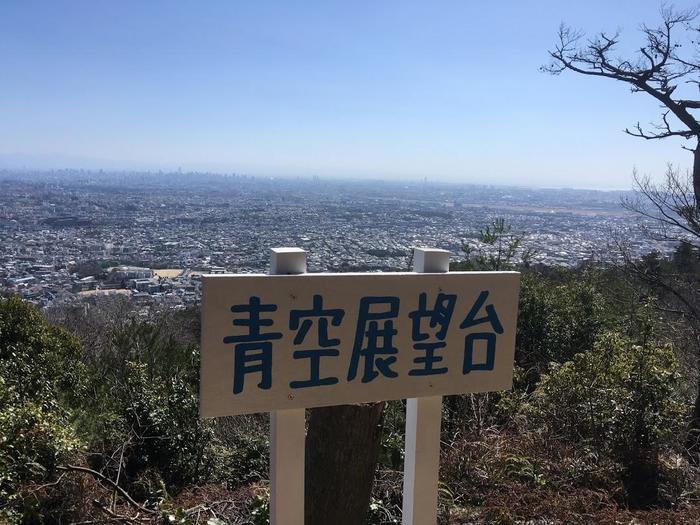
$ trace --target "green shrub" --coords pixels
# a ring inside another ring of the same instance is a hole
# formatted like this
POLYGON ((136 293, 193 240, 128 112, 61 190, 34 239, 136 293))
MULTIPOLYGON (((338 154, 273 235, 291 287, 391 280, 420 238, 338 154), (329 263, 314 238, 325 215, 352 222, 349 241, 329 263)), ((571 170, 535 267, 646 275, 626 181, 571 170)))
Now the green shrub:
POLYGON ((269 471, 269 442, 267 434, 261 433, 240 433, 227 442, 227 449, 221 454, 224 459, 222 474, 226 476, 224 480, 229 488, 235 488, 268 479, 269 471))
POLYGON ((676 359, 670 346, 636 345, 620 334, 608 333, 599 338, 590 352, 580 353, 564 364, 552 364, 548 373, 542 377, 534 396, 535 424, 546 429, 549 434, 608 455, 623 464, 626 469, 626 485, 631 504, 638 505, 656 502, 658 490, 658 454, 661 449, 672 446, 682 417, 683 407, 675 398, 675 389, 678 378, 676 359))
POLYGON ((39 512, 40 502, 26 496, 25 492, 35 484, 45 483, 54 477, 57 465, 68 458, 81 447, 81 443, 69 423, 66 411, 55 402, 22 401, 15 388, 6 384, 4 378, 0 377, 0 519, 4 512, 6 520, 39 512))
POLYGON ((604 297, 593 284, 585 280, 566 275, 563 281, 557 281, 532 273, 525 273, 522 279, 518 317, 516 345, 516 364, 524 370, 522 379, 528 388, 532 387, 541 373, 545 372, 550 362, 562 363, 572 358, 575 354, 592 349, 596 337, 609 326, 611 314, 604 297))
POLYGON ((93 356, 91 366, 96 382, 97 395, 91 418, 90 439, 93 452, 101 454, 102 463, 99 467, 118 471, 119 463, 112 462, 113 450, 122 450, 124 474, 129 480, 135 481, 143 474, 148 473, 149 480, 156 473, 169 487, 181 487, 206 481, 212 473, 214 436, 211 423, 198 418, 198 388, 199 356, 197 348, 181 344, 156 324, 136 320, 114 333, 111 346, 101 354, 93 356))
POLYGON ((168 484, 180 487, 190 483, 195 484, 206 479, 210 462, 208 446, 212 437, 212 431, 209 425, 199 419, 197 393, 182 377, 160 377, 153 379, 149 377, 148 366, 144 363, 129 362, 124 383, 113 382, 111 391, 118 394, 123 430, 129 429, 132 441, 128 454, 128 471, 134 472, 152 468, 157 469, 168 484))
POLYGON ((255 495, 251 503, 249 510, 251 520, 253 525, 270 525, 270 498, 269 491, 267 490, 255 495))
POLYGON ((18 298, 14 297, 4 300, 0 298, 0 376, 4 377, 7 385, 14 387, 20 400, 57 400, 75 404, 84 393, 87 383, 86 367, 83 363, 83 350, 78 340, 63 329, 48 324, 40 312, 34 307, 18 298))
POLYGON ((40 512, 41 501, 26 494, 33 485, 46 483, 55 477, 56 466, 82 446, 72 426, 73 413, 69 404, 78 400, 85 387, 85 369, 81 362, 82 349, 75 339, 59 328, 48 326, 42 315, 32 306, 16 298, 0 299, 0 519, 11 521, 28 520, 30 516, 40 512))

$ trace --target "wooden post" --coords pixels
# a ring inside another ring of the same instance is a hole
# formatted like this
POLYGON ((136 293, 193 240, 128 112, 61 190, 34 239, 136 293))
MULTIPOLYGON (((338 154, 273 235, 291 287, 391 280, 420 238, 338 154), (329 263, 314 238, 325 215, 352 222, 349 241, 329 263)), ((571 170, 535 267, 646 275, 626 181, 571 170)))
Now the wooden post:
MULTIPOLYGON (((305 457, 305 408, 275 411, 270 413, 270 525, 304 525, 304 479, 305 457)), ((306 273, 306 252, 298 248, 273 248, 269 274, 299 274, 306 273)))
MULTIPOLYGON (((442 396, 427 397, 407 399, 406 418, 402 525, 435 525, 437 521, 438 489, 441 417, 442 413, 442 396)), ((414 273, 443 273, 449 271, 449 260, 450 252, 443 250, 423 248, 415 248, 414 253, 414 273)))

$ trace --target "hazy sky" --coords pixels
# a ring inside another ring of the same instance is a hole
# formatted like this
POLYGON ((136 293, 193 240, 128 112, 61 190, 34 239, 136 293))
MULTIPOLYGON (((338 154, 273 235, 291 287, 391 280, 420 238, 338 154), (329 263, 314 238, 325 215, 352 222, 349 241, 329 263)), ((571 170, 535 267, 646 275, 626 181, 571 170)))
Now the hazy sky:
MULTIPOLYGON (((629 187, 633 166, 648 174, 661 174, 669 160, 688 167, 691 155, 680 149, 680 141, 649 142, 624 135, 622 128, 655 120, 661 112, 646 94, 631 95, 626 85, 569 74, 554 77, 540 72, 561 20, 590 32, 620 28, 634 42, 640 22, 658 20, 659 2, 648 0, 524 1, 289 1, 55 1, 1 0, 0 5, 0 166, 206 169, 261 174, 419 178, 482 183, 613 188, 629 187)), ((676 2, 679 8, 696 4, 676 2)))

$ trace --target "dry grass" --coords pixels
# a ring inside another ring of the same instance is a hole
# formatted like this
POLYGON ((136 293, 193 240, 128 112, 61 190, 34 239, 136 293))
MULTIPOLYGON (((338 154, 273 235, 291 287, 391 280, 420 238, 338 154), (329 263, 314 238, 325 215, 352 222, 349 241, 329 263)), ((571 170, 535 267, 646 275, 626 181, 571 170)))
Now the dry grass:
MULTIPOLYGON (((444 525, 480 524, 530 524, 534 525, 601 524, 700 524, 700 473, 676 456, 670 455, 660 458, 665 491, 656 509, 636 510, 627 508, 620 465, 595 453, 535 434, 502 428, 497 430, 461 434, 443 445, 441 457, 439 524, 444 525)), ((145 513, 122 497, 115 497, 114 489, 88 473, 72 472, 64 474, 58 483, 29 490, 28 494, 50 502, 57 514, 70 518, 72 522, 161 524, 170 515, 187 519, 186 523, 206 523, 211 517, 232 525, 248 524, 254 498, 264 493, 267 481, 258 481, 229 489, 220 483, 188 488, 177 494, 170 494, 159 502, 138 502, 154 511, 145 513)), ((382 510, 377 515, 386 516, 386 521, 372 523, 399 523, 402 497, 402 468, 388 468, 384 465, 378 469, 373 493, 374 503, 380 503, 382 510)), ((266 433, 266 420, 256 417, 230 419, 219 431, 234 441, 233 432, 266 433)))
POLYGON ((662 461, 662 473, 667 489, 656 508, 644 510, 631 510, 627 508, 623 483, 623 469, 619 464, 599 456, 593 451, 582 451, 554 441, 547 441, 537 436, 503 431, 463 436, 443 448, 441 480, 449 489, 452 500, 444 502, 446 517, 443 522, 451 525, 474 523, 514 524, 518 523, 547 524, 597 523, 608 524, 683 523, 700 523, 700 503, 686 489, 700 486, 700 472, 686 464, 681 468, 669 461, 662 461))

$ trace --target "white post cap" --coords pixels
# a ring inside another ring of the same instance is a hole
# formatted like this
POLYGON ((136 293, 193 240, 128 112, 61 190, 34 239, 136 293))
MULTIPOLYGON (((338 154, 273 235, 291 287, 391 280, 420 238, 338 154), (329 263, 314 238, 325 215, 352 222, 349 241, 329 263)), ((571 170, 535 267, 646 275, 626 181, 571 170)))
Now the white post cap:
POLYGON ((413 271, 419 273, 443 273, 449 271, 449 260, 451 253, 446 250, 430 248, 414 248, 413 271))
POLYGON ((306 259, 306 251, 302 249, 294 247, 271 248, 272 254, 270 268, 270 274, 301 274, 306 273, 307 268, 306 259))

